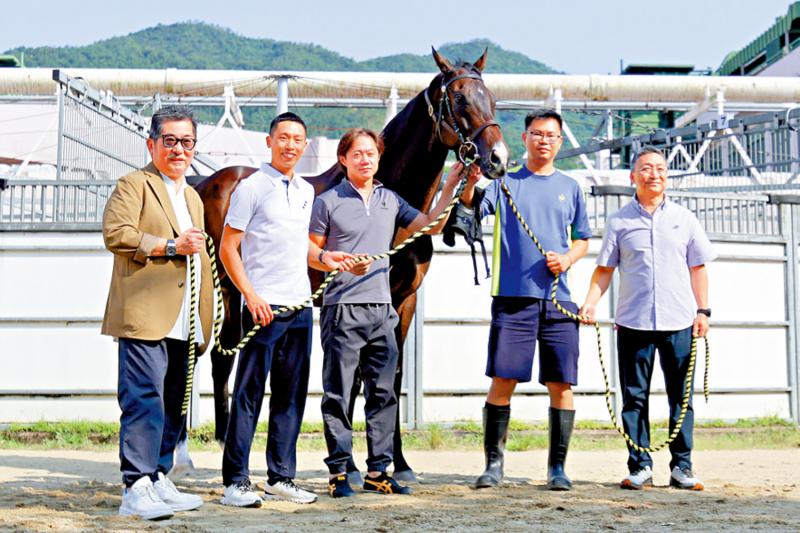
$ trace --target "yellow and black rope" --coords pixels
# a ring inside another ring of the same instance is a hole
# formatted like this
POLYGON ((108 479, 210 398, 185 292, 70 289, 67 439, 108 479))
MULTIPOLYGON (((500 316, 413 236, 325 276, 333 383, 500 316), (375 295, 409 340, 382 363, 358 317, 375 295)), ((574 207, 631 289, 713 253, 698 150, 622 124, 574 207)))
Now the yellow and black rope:
MULTIPOLYGON (((656 446, 642 447, 631 438, 618 423, 616 415, 612 406, 610 385, 608 375, 603 356, 600 327, 597 321, 593 321, 596 333, 599 359, 604 381, 606 405, 613 425, 630 447, 639 452, 655 452, 661 450, 675 440, 680 432, 688 407, 691 396, 697 350, 697 336, 692 338, 690 353, 680 413, 674 427, 666 441, 656 446)), ((507 199, 507 203, 527 234, 542 255, 547 255, 545 250, 520 213, 513 199, 510 191, 504 182, 500 180, 500 187, 507 199)), ((554 278, 550 295, 550 299, 559 311, 571 319, 581 323, 583 319, 580 315, 573 313, 565 308, 558 302, 556 297, 560 273, 556 273, 554 278)), ((708 374, 710 362, 710 351, 707 338, 704 337, 705 350, 704 394, 707 403, 708 399, 708 374)))

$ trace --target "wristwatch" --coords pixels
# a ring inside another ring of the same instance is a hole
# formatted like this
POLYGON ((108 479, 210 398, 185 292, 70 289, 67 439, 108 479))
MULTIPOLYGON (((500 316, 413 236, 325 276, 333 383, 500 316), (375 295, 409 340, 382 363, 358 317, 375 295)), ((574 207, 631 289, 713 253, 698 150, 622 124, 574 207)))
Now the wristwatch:
POLYGON ((697 314, 702 314, 710 318, 711 316, 711 309, 709 308, 698 308, 697 310, 697 314))
POLYGON ((177 255, 177 251, 176 244, 174 239, 168 239, 166 244, 165 255, 168 257, 174 257, 177 255))

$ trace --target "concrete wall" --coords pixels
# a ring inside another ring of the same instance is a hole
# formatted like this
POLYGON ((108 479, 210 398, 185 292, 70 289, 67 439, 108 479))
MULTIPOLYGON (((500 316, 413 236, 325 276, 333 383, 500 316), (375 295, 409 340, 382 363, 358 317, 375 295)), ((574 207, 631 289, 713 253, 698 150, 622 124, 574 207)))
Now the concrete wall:
MULTIPOLYGON (((100 233, 28 233, 0 232, 0 421, 62 420, 66 419, 115 420, 119 414, 115 399, 117 363, 115 342, 99 333, 111 270, 111 255, 103 249, 100 233)), ((715 242, 720 259, 709 266, 711 302, 714 312, 711 337, 711 401, 706 405, 699 394, 695 398, 696 417, 732 419, 772 415, 791 418, 789 387, 788 351, 784 244, 715 242)), ((424 391, 423 421, 479 419, 489 379, 484 376, 490 300, 488 279, 474 287, 471 262, 464 244, 451 249, 436 241, 437 253, 425 282, 422 384, 424 391)), ((581 419, 608 419, 593 327, 583 327, 576 404, 581 419)), ((534 383, 521 385, 514 400, 515 418, 543 420, 548 410, 544 387, 534 383)), ((321 366, 322 352, 316 329, 306 421, 320 420, 321 366)), ((574 299, 580 303, 585 295, 600 239, 592 239, 589 255, 571 271, 569 280, 574 299)), ((212 420, 210 361, 205 356, 198 362, 199 420, 212 420)), ((651 407, 654 419, 667 417, 661 372, 658 368, 652 382, 656 395, 651 407)), ((615 354, 609 324, 604 324, 602 343, 608 367, 613 371, 615 354)), ((701 393, 703 365, 701 349, 698 359, 696 389, 701 393)), ((608 318, 605 297, 602 318, 608 318)))

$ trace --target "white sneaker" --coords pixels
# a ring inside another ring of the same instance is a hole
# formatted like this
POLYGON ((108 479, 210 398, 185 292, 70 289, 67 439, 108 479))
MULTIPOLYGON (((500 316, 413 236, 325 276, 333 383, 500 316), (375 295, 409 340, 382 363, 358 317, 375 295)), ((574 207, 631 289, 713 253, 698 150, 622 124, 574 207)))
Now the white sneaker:
POLYGON ((670 477, 670 486, 673 487, 688 490, 700 491, 704 490, 704 485, 698 478, 694 476, 692 470, 689 468, 681 468, 676 466, 672 469, 670 477))
POLYGON ((139 516, 148 520, 153 520, 169 518, 174 514, 173 509, 160 498, 155 489, 152 482, 148 476, 143 476, 131 486, 123 489, 122 498, 122 502, 119 509, 119 516, 139 516))
POLYGON ((265 486, 265 497, 268 499, 274 499, 285 500, 300 504, 308 504, 316 502, 318 497, 315 493, 298 487, 291 479, 278 481, 272 486, 268 480, 265 486))
POLYGON ((166 477, 163 473, 158 472, 158 479, 154 484, 157 494, 163 502, 170 506, 173 511, 184 511, 195 510, 204 504, 202 498, 196 495, 185 493, 181 493, 176 487, 171 480, 166 477))
POLYGON ((241 507, 260 507, 262 503, 261 497, 253 491, 249 479, 241 482, 229 485, 225 488, 221 504, 230 506, 241 507))
POLYGON ((645 487, 651 487, 653 484, 652 477, 653 475, 650 466, 645 466, 639 470, 630 474, 624 478, 620 484, 620 487, 624 489, 639 490, 645 487))

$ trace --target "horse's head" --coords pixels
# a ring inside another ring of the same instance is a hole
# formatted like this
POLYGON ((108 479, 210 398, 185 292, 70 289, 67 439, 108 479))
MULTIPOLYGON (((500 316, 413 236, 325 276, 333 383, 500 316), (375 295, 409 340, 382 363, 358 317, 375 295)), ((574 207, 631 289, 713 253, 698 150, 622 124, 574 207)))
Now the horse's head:
POLYGON ((435 123, 437 139, 449 148, 454 149, 461 162, 478 162, 484 175, 490 179, 500 178, 505 174, 508 160, 508 151, 500 127, 495 120, 495 96, 485 85, 481 75, 486 61, 487 49, 475 63, 464 62, 453 65, 433 48, 433 57, 441 72, 431 83, 425 93, 429 114, 435 123))

